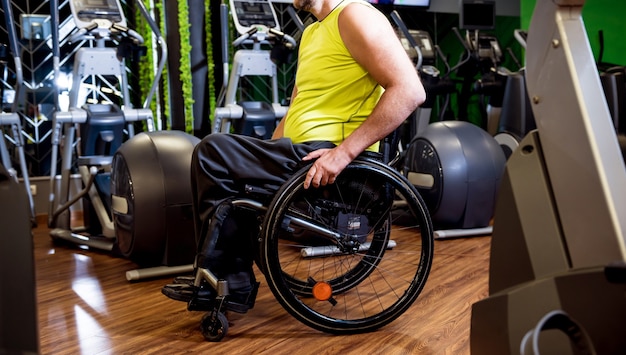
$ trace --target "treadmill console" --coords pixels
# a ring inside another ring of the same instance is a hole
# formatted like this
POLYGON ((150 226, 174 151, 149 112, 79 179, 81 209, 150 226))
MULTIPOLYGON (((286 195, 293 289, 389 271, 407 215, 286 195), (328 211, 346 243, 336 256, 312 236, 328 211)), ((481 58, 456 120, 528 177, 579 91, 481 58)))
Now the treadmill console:
POLYGON ((84 28, 93 25, 94 22, 100 27, 109 27, 114 24, 117 24, 126 27, 126 20, 119 0, 70 0, 70 6, 73 17, 77 27, 80 28, 84 28))
MULTIPOLYGON (((408 29, 409 33, 413 38, 415 42, 421 51, 424 61, 435 60, 435 47, 430 35, 427 31, 408 29)), ((408 39, 407 39, 402 31, 398 31, 398 35, 405 50, 410 58, 416 58, 417 56, 416 50, 411 45, 408 39)))
POLYGON ((253 0, 249 1, 239 0, 230 0, 230 4, 232 15, 236 29, 239 34, 243 34, 256 27, 263 27, 266 29, 272 28, 280 31, 280 27, 278 23, 277 17, 273 7, 269 0, 253 0))

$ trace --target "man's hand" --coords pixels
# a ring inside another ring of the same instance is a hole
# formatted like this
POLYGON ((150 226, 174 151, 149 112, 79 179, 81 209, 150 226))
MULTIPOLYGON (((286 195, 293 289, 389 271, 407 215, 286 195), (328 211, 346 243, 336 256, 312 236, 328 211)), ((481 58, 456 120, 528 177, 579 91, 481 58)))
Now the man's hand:
POLYGON ((343 153, 337 148, 331 149, 321 149, 311 152, 302 159, 306 161, 317 159, 313 164, 309 170, 304 181, 304 188, 307 189, 311 186, 316 187, 323 186, 334 183, 336 178, 351 161, 350 157, 343 153))

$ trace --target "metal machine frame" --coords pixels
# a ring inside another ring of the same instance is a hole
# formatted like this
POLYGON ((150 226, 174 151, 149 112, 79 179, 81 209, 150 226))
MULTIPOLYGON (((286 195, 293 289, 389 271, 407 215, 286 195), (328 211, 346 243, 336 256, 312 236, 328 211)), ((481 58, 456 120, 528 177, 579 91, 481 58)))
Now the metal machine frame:
MULTIPOLYGON (((88 112, 83 108, 79 98, 80 87, 86 78, 97 76, 115 76, 119 81, 123 105, 121 109, 127 126, 129 137, 134 135, 132 123, 138 121, 145 121, 148 132, 154 130, 153 114, 149 107, 158 85, 158 80, 163 70, 167 56, 167 48, 156 24, 141 1, 136 2, 142 15, 147 21, 156 37, 156 42, 161 49, 159 62, 152 87, 145 100, 142 108, 132 108, 124 60, 118 58, 117 48, 104 45, 116 37, 125 36, 139 44, 143 43, 143 39, 137 32, 125 27, 126 23, 119 0, 103 0, 99 5, 95 2, 81 7, 78 1, 70 1, 73 18, 78 29, 70 38, 70 42, 91 41, 93 45, 80 48, 74 56, 73 82, 70 94, 70 106, 68 111, 62 111, 58 106, 53 118, 52 161, 56 162, 60 145, 63 150, 61 154, 61 181, 58 194, 55 182, 56 174, 56 164, 52 164, 50 179, 50 200, 48 223, 52 229, 50 234, 55 239, 60 239, 108 251, 113 250, 115 238, 114 225, 105 207, 93 182, 96 174, 102 170, 110 170, 112 156, 98 156, 82 157, 78 168, 84 188, 74 196, 70 196, 69 180, 72 167, 77 127, 88 122, 88 112), (84 236, 82 228, 71 228, 69 208, 83 197, 88 195, 102 228, 102 236, 84 236)), ((55 76, 59 74, 58 1, 52 0, 50 4, 53 17, 53 55, 55 59, 55 76)))
MULTIPOLYGON (((283 118, 289 107, 279 104, 277 68, 270 56, 270 51, 261 48, 261 46, 270 44, 270 39, 275 38, 286 43, 290 46, 295 47, 297 42, 291 37, 281 32, 275 11, 269 0, 256 0, 250 1, 230 0, 230 8, 235 27, 240 36, 232 42, 232 46, 236 48, 244 44, 252 44, 252 49, 238 49, 234 56, 230 76, 228 69, 228 51, 225 44, 222 48, 222 56, 224 68, 224 80, 223 85, 214 115, 213 132, 220 133, 229 133, 231 126, 231 120, 244 118, 244 107, 236 101, 240 80, 243 76, 266 76, 270 78, 272 91, 272 109, 277 120, 283 118)), ((223 43, 228 43, 228 8, 222 3, 221 11, 223 43)))
MULTIPOLYGON (((626 301, 623 296, 624 284, 610 282, 604 273, 624 281, 626 248, 626 171, 581 14, 585 0, 539 0, 535 8, 527 42, 527 84, 538 129, 527 136, 509 159, 496 210, 490 262, 489 298, 474 304, 472 312, 471 347, 473 353, 517 353, 523 336, 548 312, 559 309, 567 313, 585 328, 599 353, 624 353, 626 346, 623 331, 626 327, 626 301)), ((569 349, 569 343, 551 337, 545 348, 560 353, 569 349)))
MULTIPOLYGON (((19 100, 23 91, 23 78, 22 63, 18 46, 18 41, 13 16, 12 7, 9 0, 3 0, 2 5, 4 12, 6 25, 9 38, 9 44, 15 67, 16 80, 15 87, 15 95, 10 112, 0 112, 0 126, 10 126, 13 143, 17 152, 23 180, 29 202, 31 224, 36 224, 33 196, 30 187, 30 183, 28 169, 26 162, 24 148, 24 140, 22 135, 21 120, 18 111, 19 100)), ((11 160, 4 136, 0 136, 0 160, 11 176, 17 181, 17 172, 12 168, 11 160)))

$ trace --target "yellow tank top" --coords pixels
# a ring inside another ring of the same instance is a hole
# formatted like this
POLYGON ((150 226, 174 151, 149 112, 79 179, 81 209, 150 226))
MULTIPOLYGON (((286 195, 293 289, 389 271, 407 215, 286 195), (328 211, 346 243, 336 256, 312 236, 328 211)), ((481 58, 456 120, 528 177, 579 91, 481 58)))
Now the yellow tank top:
POLYGON ((366 6, 372 6, 360 0, 343 0, 327 17, 308 26, 303 33, 298 58, 299 69, 296 76, 297 95, 292 102, 284 126, 284 136, 290 138, 295 143, 324 140, 339 144, 349 135, 369 116, 383 93, 383 89, 352 57, 342 41, 338 27, 338 18, 340 13, 348 4, 357 2, 366 6))

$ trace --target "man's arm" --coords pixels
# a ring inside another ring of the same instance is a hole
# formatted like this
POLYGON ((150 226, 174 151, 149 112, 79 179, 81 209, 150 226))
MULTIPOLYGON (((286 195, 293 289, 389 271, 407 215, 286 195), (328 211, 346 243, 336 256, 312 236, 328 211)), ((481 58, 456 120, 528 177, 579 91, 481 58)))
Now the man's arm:
POLYGON ((307 189, 311 184, 315 187, 334 182, 336 177, 353 159, 370 146, 387 136, 403 122, 426 98, 424 89, 413 65, 387 19, 378 11, 362 4, 354 3, 347 6, 339 16, 339 28, 341 36, 347 48, 358 63, 366 69, 370 74, 385 90, 380 100, 369 117, 349 136, 336 148, 329 150, 321 150, 310 153, 304 160, 317 159, 309 171, 304 184, 307 189))

